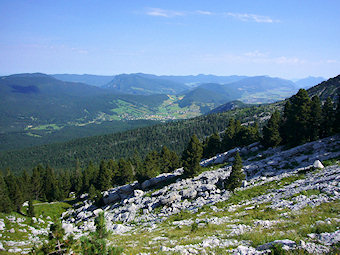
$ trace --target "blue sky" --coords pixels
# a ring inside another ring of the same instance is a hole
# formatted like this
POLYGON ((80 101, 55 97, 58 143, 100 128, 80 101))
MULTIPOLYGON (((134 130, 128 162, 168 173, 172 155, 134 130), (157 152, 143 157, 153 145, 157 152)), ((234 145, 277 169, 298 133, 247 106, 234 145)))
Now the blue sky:
POLYGON ((141 0, 117 1, 81 0, 0 0, 0 75, 24 72, 110 74, 142 72, 146 73, 183 75, 187 74, 248 75, 267 75, 286 78, 300 78, 311 75, 315 76, 332 77, 340 74, 340 0, 298 0, 294 1, 254 0, 245 1, 201 0, 171 0, 165 1, 141 0))

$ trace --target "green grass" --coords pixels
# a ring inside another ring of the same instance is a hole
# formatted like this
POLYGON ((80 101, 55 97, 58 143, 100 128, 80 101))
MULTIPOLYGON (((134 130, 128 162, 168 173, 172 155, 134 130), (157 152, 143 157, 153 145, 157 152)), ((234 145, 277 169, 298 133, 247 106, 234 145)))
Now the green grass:
POLYGON ((321 163, 326 167, 326 166, 335 165, 340 165, 340 157, 336 157, 338 158, 328 159, 330 160, 325 160, 321 163))
POLYGON ((51 217, 51 219, 58 219, 64 211, 65 212, 68 208, 72 207, 71 202, 60 202, 44 203, 36 201, 33 203, 34 205, 35 214, 38 216, 42 215, 45 217, 51 217))
MULTIPOLYGON (((70 208, 73 201, 65 202, 43 203, 39 201, 34 201, 34 207, 36 218, 40 218, 44 222, 39 222, 35 221, 31 218, 26 216, 27 207, 22 207, 20 214, 15 212, 8 214, 0 213, 0 218, 4 220, 6 226, 6 230, 14 229, 15 233, 11 233, 7 231, 0 233, 2 234, 1 241, 28 241, 28 245, 24 246, 20 246, 19 248, 31 248, 34 243, 30 242, 29 235, 31 232, 29 228, 31 226, 38 230, 47 227, 49 221, 54 221, 58 220, 63 212, 70 208), (16 219, 19 218, 25 219, 20 224, 16 222, 12 222, 7 219, 8 216, 14 216, 16 219), (26 230, 28 232, 22 232, 26 230)), ((40 235, 40 240, 44 240, 48 237, 44 235, 40 235)), ((0 251, 0 254, 17 254, 15 253, 9 253, 5 251, 0 251)), ((13 248, 3 243, 6 249, 13 248)))

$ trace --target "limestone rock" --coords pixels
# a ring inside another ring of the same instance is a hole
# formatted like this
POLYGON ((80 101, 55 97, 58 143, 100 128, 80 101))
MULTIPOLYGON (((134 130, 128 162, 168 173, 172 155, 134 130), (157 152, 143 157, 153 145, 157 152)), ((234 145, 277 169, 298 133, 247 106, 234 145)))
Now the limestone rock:
POLYGON ((324 167, 322 163, 318 160, 317 160, 313 163, 313 167, 319 169, 323 169, 324 167))

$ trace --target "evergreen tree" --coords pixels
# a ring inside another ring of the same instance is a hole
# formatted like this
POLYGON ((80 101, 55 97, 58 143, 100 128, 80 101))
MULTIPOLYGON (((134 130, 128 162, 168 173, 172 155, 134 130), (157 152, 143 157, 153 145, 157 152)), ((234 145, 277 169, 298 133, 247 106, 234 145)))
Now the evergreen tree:
POLYGON ((56 200, 58 195, 59 189, 58 189, 56 177, 54 171, 51 167, 47 166, 46 169, 46 175, 44 179, 44 194, 46 198, 47 201, 51 202, 56 200))
POLYGON ((136 174, 137 181, 141 183, 146 180, 154 177, 160 174, 160 159, 158 153, 155 151, 151 151, 153 152, 148 153, 144 161, 143 166, 141 169, 141 171, 136 174))
POLYGON ((91 185, 91 184, 93 185, 97 179, 96 172, 95 168, 92 162, 93 161, 90 161, 87 167, 83 170, 82 177, 83 177, 82 184, 82 192, 88 192, 91 185))
POLYGON ((23 197, 22 192, 18 184, 19 183, 17 177, 13 175, 11 171, 8 168, 8 172, 5 178, 5 181, 7 185, 9 198, 11 199, 13 206, 13 210, 14 210, 20 213, 23 201, 23 197))
POLYGON ((7 213, 11 212, 13 208, 13 205, 9 197, 9 193, 8 190, 7 185, 2 175, 1 171, 0 170, 0 212, 7 213))
POLYGON ((20 180, 20 184, 23 195, 23 200, 26 201, 30 199, 32 195, 31 178, 27 172, 28 171, 24 170, 21 176, 20 180))
POLYGON ((179 157, 175 151, 170 151, 170 162, 171 162, 169 170, 171 172, 181 167, 181 162, 179 157))
POLYGON ((81 192, 83 188, 83 182, 82 169, 81 171, 79 160, 77 160, 76 163, 76 168, 74 173, 73 182, 73 190, 77 193, 75 194, 80 195, 81 192))
POLYGON ((271 116, 271 117, 267 123, 263 128, 263 137, 262 141, 261 141, 264 146, 268 148, 269 147, 275 147, 279 145, 281 143, 282 139, 280 135, 279 129, 280 127, 280 115, 278 111, 275 111, 271 116))
POLYGON ((113 186, 117 185, 117 180, 116 180, 119 174, 118 173, 119 169, 118 164, 117 162, 111 159, 110 159, 107 164, 107 166, 110 172, 111 178, 111 186, 113 186))
POLYGON ((191 139, 186 149, 183 153, 182 158, 184 171, 184 175, 188 177, 192 177, 200 172, 201 168, 200 163, 200 161, 202 157, 203 151, 202 145, 195 134, 191 137, 191 139))
POLYGON ((311 105, 311 101, 306 90, 300 89, 297 94, 293 96, 290 101, 291 103, 288 110, 287 104, 286 104, 284 116, 286 121, 284 127, 285 133, 284 137, 286 141, 289 146, 294 146, 308 142, 310 139, 310 125, 309 127, 310 121, 311 105))
POLYGON ((27 211, 27 216, 30 217, 35 217, 35 214, 34 207, 32 199, 29 199, 27 211))
POLYGON ((104 213, 102 212, 95 218, 96 234, 97 238, 102 239, 106 238, 108 235, 108 231, 107 233, 106 227, 104 213))
POLYGON ((97 178, 97 185, 96 185, 98 190, 103 191, 109 189, 111 186, 111 173, 105 161, 103 159, 100 164, 98 177, 97 178))
POLYGON ((310 140, 313 141, 319 139, 320 133, 320 128, 322 121, 322 114, 320 98, 316 95, 315 97, 314 95, 311 101, 311 108, 309 125, 310 135, 310 140))
POLYGON ((59 189, 62 194, 63 197, 65 198, 69 196, 69 194, 71 191, 72 184, 71 183, 71 176, 69 171, 67 170, 65 171, 63 171, 60 177, 61 180, 59 189))
POLYGON ((339 133, 340 131, 340 95, 338 95, 338 101, 335 114, 334 125, 333 124, 334 131, 335 133, 339 133))
POLYGON ((203 155, 205 158, 209 158, 216 155, 217 153, 221 152, 221 140, 219 134, 215 132, 215 133, 211 135, 207 141, 208 141, 206 147, 204 148, 203 155))
POLYGON ((333 125, 334 127, 335 117, 335 112, 334 108, 333 103, 330 97, 328 97, 322 108, 322 120, 323 118, 321 129, 321 133, 322 137, 326 137, 332 135, 334 132, 333 125))
POLYGON ((283 113, 283 117, 282 122, 280 128, 280 134, 282 138, 282 142, 283 144, 287 144, 288 142, 289 141, 293 139, 295 133, 291 132, 293 129, 293 118, 291 118, 292 114, 292 106, 290 101, 288 100, 285 105, 283 113))
POLYGON ((31 179, 32 194, 34 199, 37 200, 40 198, 41 198, 42 186, 42 178, 40 173, 43 172, 43 167, 40 165, 36 166, 38 167, 33 168, 33 171, 31 179))
POLYGON ((134 180, 135 173, 133 171, 132 164, 128 161, 127 161, 122 158, 118 161, 119 175, 117 176, 117 180, 119 185, 122 185, 126 183, 130 182, 134 180))
POLYGON ((227 180, 225 184, 225 188, 233 192, 236 188, 241 187, 242 183, 242 182, 245 178, 245 175, 242 170, 243 165, 242 164, 242 160, 238 152, 237 153, 235 157, 235 161, 234 161, 230 175, 227 180))
POLYGON ((93 184, 91 184, 91 185, 88 192, 88 196, 90 200, 94 200, 97 195, 97 192, 93 184))
POLYGON ((172 155, 170 150, 165 146, 163 146, 161 151, 160 154, 160 169, 162 173, 167 173, 172 171, 173 170, 172 163, 172 155))
POLYGON ((223 137, 221 147, 222 145, 222 150, 225 151, 232 149, 235 145, 234 144, 234 139, 236 131, 236 123, 234 118, 231 118, 228 124, 228 126, 225 132, 223 137))

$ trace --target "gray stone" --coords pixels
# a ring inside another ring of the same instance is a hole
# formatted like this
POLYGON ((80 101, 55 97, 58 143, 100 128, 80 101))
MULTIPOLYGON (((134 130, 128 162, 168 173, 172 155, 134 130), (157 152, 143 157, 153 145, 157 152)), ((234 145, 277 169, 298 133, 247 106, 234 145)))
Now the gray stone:
POLYGON ((103 210, 100 208, 95 210, 94 209, 93 213, 96 218, 101 212, 102 214, 103 210))
POLYGON ((72 234, 74 231, 73 225, 71 224, 66 223, 62 223, 62 227, 64 230, 66 235, 67 234, 72 234))
POLYGON ((144 191, 140 190, 134 190, 134 196, 137 197, 142 197, 144 195, 144 191))
POLYGON ((323 169, 324 167, 322 163, 318 160, 317 160, 313 163, 313 167, 320 169, 323 169))
POLYGON ((295 248, 297 246, 295 242, 291 240, 287 239, 283 239, 285 240, 275 240, 275 241, 264 244, 257 247, 257 250, 267 250, 271 248, 275 245, 277 244, 282 246, 282 249, 287 250, 295 248))
POLYGON ((108 204, 116 202, 120 200, 120 198, 119 194, 115 191, 111 193, 106 192, 105 194, 104 192, 103 200, 104 204, 108 204))
POLYGON ((0 241, 0 250, 5 250, 3 245, 0 241))
POLYGON ((175 192, 173 192, 167 195, 168 196, 162 197, 160 199, 160 203, 164 205, 169 205, 175 201, 180 200, 181 198, 181 196, 175 192))
POLYGON ((180 191, 180 195, 181 195, 183 199, 192 199, 196 198, 197 194, 197 191, 194 189, 187 189, 180 191))

